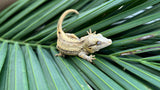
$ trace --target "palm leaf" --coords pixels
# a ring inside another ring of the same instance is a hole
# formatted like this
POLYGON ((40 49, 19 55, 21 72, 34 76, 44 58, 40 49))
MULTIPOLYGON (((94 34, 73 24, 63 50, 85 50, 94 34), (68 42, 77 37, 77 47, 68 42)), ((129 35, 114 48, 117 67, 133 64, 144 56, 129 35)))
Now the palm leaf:
POLYGON ((159 43, 159 38, 160 32, 158 28, 160 27, 159 22, 160 15, 159 10, 160 0, 49 0, 18 0, 0 13, 0 90, 8 90, 12 89, 19 90, 25 89, 26 90, 37 90, 74 89, 83 89, 87 90, 96 89, 113 89, 117 90, 130 89, 137 89, 141 90, 154 89, 159 89, 160 79, 160 59, 159 52, 160 48, 159 43), (110 46, 96 53, 96 60, 90 63, 76 56, 58 57, 54 57, 58 52, 56 49, 56 31, 57 21, 62 12, 70 8, 77 9, 80 13, 78 16, 73 14, 68 15, 63 24, 65 32, 75 33, 79 37, 87 34, 86 31, 90 28, 94 31, 96 31, 113 40, 113 44, 110 46))

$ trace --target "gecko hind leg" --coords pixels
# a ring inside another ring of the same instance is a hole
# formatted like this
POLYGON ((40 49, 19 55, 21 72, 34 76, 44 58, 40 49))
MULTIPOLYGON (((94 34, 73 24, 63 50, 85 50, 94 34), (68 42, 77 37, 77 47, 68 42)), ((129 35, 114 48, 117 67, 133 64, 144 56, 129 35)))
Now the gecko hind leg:
POLYGON ((60 56, 65 57, 65 55, 60 52, 61 53, 59 53, 54 56, 60 56))

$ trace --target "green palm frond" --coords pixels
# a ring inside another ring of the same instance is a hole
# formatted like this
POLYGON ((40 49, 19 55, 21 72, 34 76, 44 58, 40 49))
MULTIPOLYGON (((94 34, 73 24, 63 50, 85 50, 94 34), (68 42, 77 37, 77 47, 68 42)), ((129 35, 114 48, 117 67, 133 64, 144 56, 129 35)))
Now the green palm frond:
POLYGON ((0 13, 0 90, 54 90, 58 89, 63 90, 71 90, 69 89, 79 90, 83 89, 87 90, 96 89, 107 90, 111 89, 116 90, 132 89, 145 90, 151 89, 152 90, 156 90, 160 89, 160 57, 159 53, 160 49, 159 39, 160 33, 159 29, 160 27, 160 0, 17 0, 17 1, 1 12, 0 13), (74 33, 80 37, 86 35, 86 33, 91 27, 92 31, 96 31, 113 40, 113 44, 106 48, 95 53, 97 59, 90 63, 76 56, 58 57, 54 56, 59 52, 56 49, 56 33, 57 21, 62 12, 70 8, 77 9, 80 13, 79 15, 69 14, 64 21, 63 25, 64 31, 74 33))

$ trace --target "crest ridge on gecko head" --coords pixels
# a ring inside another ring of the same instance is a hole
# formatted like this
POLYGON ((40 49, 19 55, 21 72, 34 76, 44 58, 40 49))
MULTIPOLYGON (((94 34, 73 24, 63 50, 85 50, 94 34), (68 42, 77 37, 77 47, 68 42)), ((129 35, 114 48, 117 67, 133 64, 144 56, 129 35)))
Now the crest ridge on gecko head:
POLYGON ((90 53, 93 53, 100 50, 101 49, 106 47, 112 44, 112 40, 105 37, 101 34, 100 33, 96 34, 96 32, 92 33, 91 29, 89 29, 89 33, 87 30, 88 35, 86 39, 86 43, 87 42, 85 46, 86 50, 90 53))

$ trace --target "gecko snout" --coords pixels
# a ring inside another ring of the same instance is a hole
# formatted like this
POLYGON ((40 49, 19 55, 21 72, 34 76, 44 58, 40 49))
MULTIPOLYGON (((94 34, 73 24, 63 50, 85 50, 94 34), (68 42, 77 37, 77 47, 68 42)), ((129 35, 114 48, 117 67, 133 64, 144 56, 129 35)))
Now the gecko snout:
POLYGON ((112 40, 111 39, 107 39, 106 44, 106 46, 108 46, 112 44, 112 40))
POLYGON ((112 41, 111 39, 110 39, 108 39, 108 43, 110 43, 111 45, 112 41))

